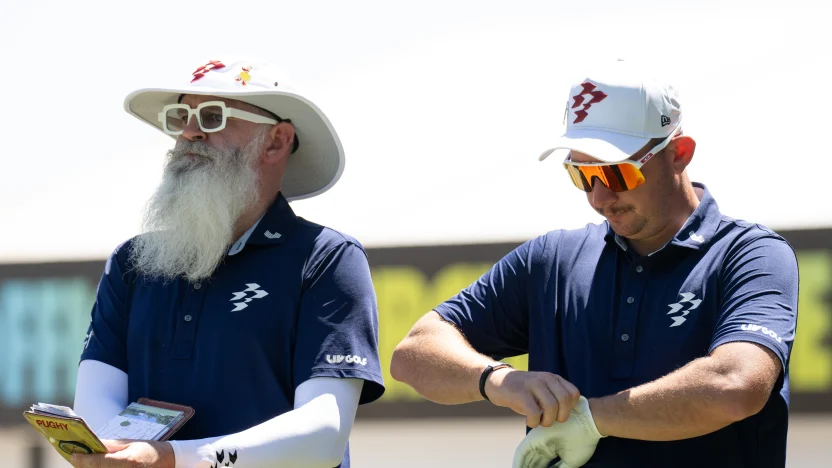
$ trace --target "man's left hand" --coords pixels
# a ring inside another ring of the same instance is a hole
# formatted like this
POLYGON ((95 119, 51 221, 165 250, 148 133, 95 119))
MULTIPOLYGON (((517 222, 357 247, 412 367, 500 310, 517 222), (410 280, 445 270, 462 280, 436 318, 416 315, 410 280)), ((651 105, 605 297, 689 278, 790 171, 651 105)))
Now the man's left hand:
POLYGON ((168 442, 148 441, 116 441, 104 440, 103 443, 110 453, 104 454, 91 454, 87 455, 75 454, 71 457, 71 463, 76 468, 175 468, 175 458, 172 446, 168 442))
POLYGON ((546 468, 555 458, 560 457, 561 461, 556 466, 560 468, 577 468, 588 462, 594 453, 599 440, 604 436, 600 434, 593 420, 587 399, 581 395, 577 404, 570 414, 566 422, 562 423, 555 422, 551 427, 539 426, 531 430, 516 449, 513 462, 513 468, 546 468))

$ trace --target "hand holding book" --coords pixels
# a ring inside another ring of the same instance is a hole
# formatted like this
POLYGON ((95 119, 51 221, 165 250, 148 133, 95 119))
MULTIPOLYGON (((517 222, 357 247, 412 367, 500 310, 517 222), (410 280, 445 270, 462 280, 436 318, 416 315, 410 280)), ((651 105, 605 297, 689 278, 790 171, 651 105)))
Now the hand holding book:
POLYGON ((69 459, 75 468, 175 468, 176 461, 173 449, 168 442, 156 441, 123 441, 103 440, 104 444, 110 453, 100 454, 73 454, 69 459))
MULTIPOLYGON (((24 412, 24 418, 49 441, 62 456, 69 461, 73 453, 85 454, 114 452, 120 449, 106 446, 102 439, 117 441, 121 440, 166 441, 193 416, 194 410, 189 407, 142 398, 131 404, 97 431, 93 431, 85 421, 70 408, 54 405, 40 403, 32 406, 30 411, 24 412)), ((108 445, 120 444, 114 441, 108 445)))

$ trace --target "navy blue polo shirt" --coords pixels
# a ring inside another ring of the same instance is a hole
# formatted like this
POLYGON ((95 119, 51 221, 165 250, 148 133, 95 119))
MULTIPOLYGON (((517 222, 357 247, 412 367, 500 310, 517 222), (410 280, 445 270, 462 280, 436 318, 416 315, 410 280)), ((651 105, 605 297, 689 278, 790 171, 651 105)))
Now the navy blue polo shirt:
MULTIPOLYGON (((135 274, 128 263, 131 240, 118 247, 107 261, 98 289, 91 320, 90 337, 81 357, 110 364, 128 374, 129 402, 144 397, 193 406, 196 414, 173 438, 185 441, 240 432, 293 409, 295 388, 308 379, 318 377, 365 379, 360 404, 378 400, 384 390, 378 350, 378 323, 377 306, 366 253, 358 241, 346 235, 297 217, 281 194, 250 234, 242 250, 227 257, 209 279, 195 284, 183 279, 166 283, 135 274)), ((349 446, 341 466, 349 467, 349 446)))
POLYGON ((497 359, 529 353, 529 370, 554 372, 570 381, 588 398, 605 396, 655 380, 731 341, 750 341, 771 349, 785 368, 762 412, 712 433, 691 439, 666 442, 642 441, 609 437, 601 439, 587 467, 660 466, 760 467, 785 465, 789 393, 788 364, 796 327, 798 296, 798 271, 795 253, 784 239, 766 227, 721 215, 715 201, 703 184, 693 184, 705 191, 700 204, 675 237, 660 250, 647 256, 639 256, 604 223, 588 225, 581 229, 552 231, 517 247, 474 283, 435 309, 444 319, 457 326, 476 350, 497 359))

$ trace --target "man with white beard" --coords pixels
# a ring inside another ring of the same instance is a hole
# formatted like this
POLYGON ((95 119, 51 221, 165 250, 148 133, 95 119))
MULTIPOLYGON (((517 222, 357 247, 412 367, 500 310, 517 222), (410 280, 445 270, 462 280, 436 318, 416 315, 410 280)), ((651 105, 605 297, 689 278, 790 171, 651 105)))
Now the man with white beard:
POLYGON ((213 61, 198 68, 184 85, 138 90, 124 100, 128 113, 176 138, 176 145, 168 153, 161 183, 148 203, 143 222, 143 233, 118 246, 108 260, 97 293, 79 367, 74 409, 96 430, 140 397, 192 406, 196 414, 168 441, 105 441, 110 454, 72 456, 75 467, 113 468, 270 467, 348 467, 350 463, 348 439, 358 405, 378 400, 384 390, 378 353, 377 306, 366 255, 360 243, 349 236, 297 217, 287 202, 321 194, 337 182, 344 167, 344 155, 339 138, 323 111, 288 85, 271 65, 254 61, 213 61))

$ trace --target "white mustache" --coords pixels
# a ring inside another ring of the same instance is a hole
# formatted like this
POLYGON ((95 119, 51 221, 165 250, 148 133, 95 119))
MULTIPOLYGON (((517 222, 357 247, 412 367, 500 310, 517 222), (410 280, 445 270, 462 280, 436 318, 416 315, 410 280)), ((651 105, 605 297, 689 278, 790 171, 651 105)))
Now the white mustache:
POLYGON ((185 142, 177 142, 176 146, 167 152, 167 168, 178 174, 194 168, 204 164, 216 163, 221 158, 235 157, 223 151, 212 147, 202 141, 185 142))

